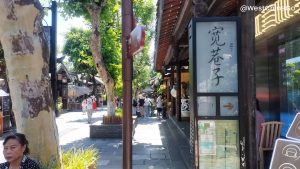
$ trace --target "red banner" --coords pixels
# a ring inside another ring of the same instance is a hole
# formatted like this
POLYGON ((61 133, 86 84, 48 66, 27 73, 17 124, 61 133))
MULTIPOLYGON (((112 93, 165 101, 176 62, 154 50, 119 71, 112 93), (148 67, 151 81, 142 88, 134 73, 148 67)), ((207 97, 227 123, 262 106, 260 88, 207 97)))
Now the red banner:
POLYGON ((138 24, 130 34, 129 45, 129 56, 132 56, 136 54, 142 50, 144 46, 145 42, 145 30, 143 26, 140 26, 138 24))

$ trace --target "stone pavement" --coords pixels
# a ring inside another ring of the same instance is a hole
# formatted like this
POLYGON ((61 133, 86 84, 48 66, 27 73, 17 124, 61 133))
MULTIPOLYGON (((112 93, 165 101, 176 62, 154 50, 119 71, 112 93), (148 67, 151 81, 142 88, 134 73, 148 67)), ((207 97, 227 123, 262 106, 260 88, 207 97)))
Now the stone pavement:
MULTIPOLYGON (((133 169, 185 169, 189 168, 188 162, 189 158, 187 149, 186 148, 187 143, 182 139, 180 139, 180 135, 175 127, 170 123, 170 119, 166 120, 158 119, 155 116, 150 118, 139 118, 138 123, 135 129, 135 134, 133 140, 133 150, 132 154, 133 160, 133 169)), ((122 169, 122 152, 123 150, 122 139, 89 139, 89 125, 87 122, 87 116, 79 112, 67 112, 67 113, 60 115, 56 120, 58 127, 60 143, 62 150, 67 150, 73 147, 81 148, 85 148, 92 146, 99 150, 101 156, 97 164, 97 169, 122 169)), ((100 109, 95 113, 93 115, 93 124, 102 120, 102 116, 106 113, 105 109, 100 109)), ((0 152, 2 152, 3 148, 2 143, 3 138, 0 138, 0 152)), ((0 153, 0 162, 4 161, 2 153, 0 153)))
POLYGON ((161 121, 154 118, 138 118, 138 124, 135 130, 135 133, 133 141, 133 169, 169 169, 173 168, 171 162, 169 150, 167 146, 166 139, 165 135, 166 135, 165 131, 163 128, 161 121))

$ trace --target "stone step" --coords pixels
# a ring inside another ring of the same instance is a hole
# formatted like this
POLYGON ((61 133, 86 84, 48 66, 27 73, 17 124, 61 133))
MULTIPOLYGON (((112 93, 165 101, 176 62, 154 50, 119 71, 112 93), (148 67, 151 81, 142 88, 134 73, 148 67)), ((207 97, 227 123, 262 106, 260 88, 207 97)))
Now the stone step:
MULTIPOLYGON (((90 138, 122 138, 122 124, 100 124, 97 123, 90 125, 90 138)), ((134 115, 133 117, 133 124, 132 128, 133 128, 132 134, 133 136, 135 132, 135 128, 137 124, 138 118, 137 119, 134 115)))

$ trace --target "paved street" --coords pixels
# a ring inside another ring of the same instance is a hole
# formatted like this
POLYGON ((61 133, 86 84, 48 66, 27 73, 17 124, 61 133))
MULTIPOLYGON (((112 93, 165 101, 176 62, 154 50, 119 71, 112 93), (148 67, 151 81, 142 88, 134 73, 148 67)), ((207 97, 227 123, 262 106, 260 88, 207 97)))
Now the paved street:
MULTIPOLYGON (((169 131, 165 120, 159 120, 155 117, 151 118, 141 118, 138 120, 138 124, 135 131, 135 135, 133 141, 133 169, 184 169, 186 168, 180 159, 178 154, 170 154, 168 147, 172 147, 172 138, 168 135, 166 135, 169 131)), ((121 139, 89 139, 89 125, 87 122, 87 115, 82 114, 82 112, 69 112, 59 116, 56 121, 57 121, 60 143, 62 150, 67 150, 73 147, 82 148, 88 147, 92 145, 100 151, 101 158, 97 163, 97 168, 102 169, 122 169, 122 154, 123 148, 121 139)), ((105 112, 105 110, 99 110, 93 114, 93 123, 100 123, 105 112)), ((2 147, 3 137, 0 143, 0 150, 2 153, 3 145, 2 147)), ((1 162, 5 161, 1 152, 0 161, 1 162)))

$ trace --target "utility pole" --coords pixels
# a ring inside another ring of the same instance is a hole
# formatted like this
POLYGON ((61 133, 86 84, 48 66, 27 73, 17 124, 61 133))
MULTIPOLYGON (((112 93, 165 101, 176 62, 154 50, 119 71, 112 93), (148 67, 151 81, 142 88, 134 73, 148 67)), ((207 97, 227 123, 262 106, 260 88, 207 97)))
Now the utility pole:
POLYGON ((57 94, 57 90, 56 71, 56 54, 57 36, 57 3, 56 1, 52 1, 51 8, 51 20, 50 39, 50 58, 49 67, 49 71, 51 75, 51 86, 52 90, 53 100, 55 111, 56 118, 58 116, 58 112, 56 106, 57 94))
POLYGON ((133 12, 132 9, 132 1, 130 0, 122 0, 122 67, 123 89, 123 102, 124 100, 123 109, 123 145, 123 169, 132 169, 132 78, 133 66, 132 57, 130 53, 129 55, 128 40, 131 32, 133 28, 132 21, 133 12))

